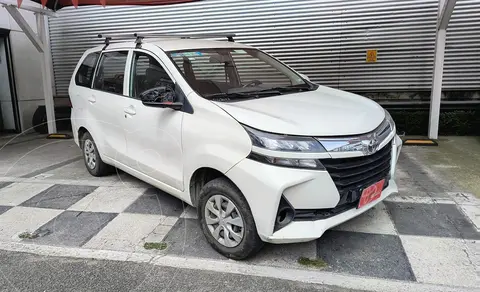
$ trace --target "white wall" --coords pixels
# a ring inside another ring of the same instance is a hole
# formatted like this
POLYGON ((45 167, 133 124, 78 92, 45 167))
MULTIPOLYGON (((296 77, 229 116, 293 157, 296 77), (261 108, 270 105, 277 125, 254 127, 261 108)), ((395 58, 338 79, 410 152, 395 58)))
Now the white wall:
MULTIPOLYGON (((39 105, 44 105, 41 69, 41 55, 26 36, 7 11, 2 7, 0 7, 0 28, 10 29, 10 36, 9 36, 12 55, 12 61, 15 78, 16 91, 19 107, 22 131, 26 131, 32 128, 32 118, 33 114, 39 105)), ((27 21, 32 29, 36 32, 36 21, 35 16, 32 12, 19 10, 27 21)))

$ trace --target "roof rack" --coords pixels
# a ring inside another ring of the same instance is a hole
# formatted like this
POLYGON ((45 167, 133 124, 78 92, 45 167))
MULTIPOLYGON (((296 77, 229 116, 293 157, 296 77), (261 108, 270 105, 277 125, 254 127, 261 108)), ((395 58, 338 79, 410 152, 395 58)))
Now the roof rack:
POLYGON ((105 38, 105 42, 104 40, 105 45, 102 50, 105 50, 108 46, 109 45, 111 40, 112 40, 112 36, 102 35, 103 34, 98 34, 97 37, 100 38, 105 38))
POLYGON ((126 39, 135 38, 136 47, 140 47, 144 38, 179 38, 183 39, 208 38, 227 38, 227 41, 234 42, 234 38, 236 35, 232 33, 220 34, 178 34, 156 33, 148 33, 144 34, 140 33, 136 33, 132 34, 117 34, 113 35, 97 34, 97 38, 105 38, 103 50, 107 48, 111 40, 116 39, 126 39))
POLYGON ((137 42, 139 38, 140 40, 144 38, 151 37, 180 38, 184 39, 197 38, 221 38, 225 37, 230 42, 234 42, 233 36, 234 38, 236 35, 232 33, 228 33, 222 34, 223 33, 215 34, 179 34, 157 33, 150 33, 144 34, 138 33, 134 33, 134 37, 137 37, 137 42))

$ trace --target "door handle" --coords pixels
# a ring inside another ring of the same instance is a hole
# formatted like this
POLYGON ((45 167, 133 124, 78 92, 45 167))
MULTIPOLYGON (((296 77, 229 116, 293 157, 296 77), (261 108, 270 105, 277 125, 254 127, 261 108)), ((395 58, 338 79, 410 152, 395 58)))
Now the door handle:
POLYGON ((93 104, 94 102, 95 104, 96 100, 95 96, 90 96, 89 98, 88 96, 88 101, 93 104))
POLYGON ((128 114, 129 115, 135 115, 136 113, 135 108, 134 108, 131 106, 124 108, 124 113, 128 114))

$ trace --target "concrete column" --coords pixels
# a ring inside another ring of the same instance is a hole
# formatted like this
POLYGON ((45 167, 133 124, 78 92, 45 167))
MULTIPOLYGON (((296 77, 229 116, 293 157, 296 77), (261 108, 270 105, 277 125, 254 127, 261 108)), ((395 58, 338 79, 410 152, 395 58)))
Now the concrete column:
POLYGON ((43 86, 43 90, 47 117, 48 129, 49 134, 56 133, 56 127, 53 96, 52 87, 52 73, 51 62, 49 53, 46 29, 45 20, 45 15, 38 13, 36 13, 37 28, 38 34, 43 46, 43 49, 41 61, 43 86))

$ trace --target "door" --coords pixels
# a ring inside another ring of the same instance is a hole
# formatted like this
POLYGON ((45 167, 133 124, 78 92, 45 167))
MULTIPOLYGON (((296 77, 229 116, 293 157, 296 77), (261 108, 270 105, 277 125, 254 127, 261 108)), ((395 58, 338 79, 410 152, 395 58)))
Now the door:
POLYGON ((126 63, 128 55, 128 50, 123 51, 111 51, 103 52, 98 63, 92 88, 89 92, 86 97, 91 115, 94 120, 95 128, 98 129, 94 138, 97 141, 101 141, 101 145, 97 145, 103 153, 103 155, 120 162, 124 163, 126 155, 126 143, 124 133, 122 126, 124 90, 124 80, 126 63))
POLYGON ((20 132, 20 127, 18 117, 18 108, 15 96, 14 86, 12 73, 13 73, 9 55, 8 37, 5 34, 3 37, 0 30, 0 133, 20 132))
POLYGON ((133 54, 130 75, 129 98, 124 98, 124 111, 123 126, 127 143, 127 153, 129 160, 129 166, 159 181, 179 190, 183 190, 183 171, 182 152, 181 129, 183 117, 183 112, 165 108, 151 107, 143 105, 140 99, 141 95, 154 88, 161 88, 166 92, 159 98, 172 101, 174 94, 174 82, 157 58, 144 51, 135 50, 133 54))

